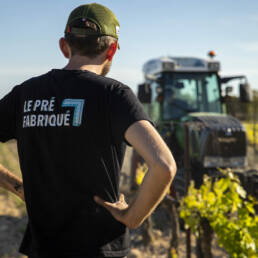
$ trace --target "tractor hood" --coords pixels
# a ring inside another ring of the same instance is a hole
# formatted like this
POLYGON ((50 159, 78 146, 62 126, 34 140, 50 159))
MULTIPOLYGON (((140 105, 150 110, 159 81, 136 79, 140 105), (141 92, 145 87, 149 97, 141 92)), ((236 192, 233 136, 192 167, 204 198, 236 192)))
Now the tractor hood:
POLYGON ((205 128, 214 129, 212 130, 217 130, 232 131, 230 130, 237 131, 245 131, 245 129, 239 120, 229 115, 214 113, 206 113, 202 112, 204 113, 190 113, 189 116, 190 117, 192 121, 197 121, 202 124, 205 128))
POLYGON ((222 114, 202 113, 190 113, 187 120, 190 119, 190 143, 192 155, 200 158, 204 167, 242 167, 246 165, 246 136, 245 129, 239 120, 231 116, 222 114))

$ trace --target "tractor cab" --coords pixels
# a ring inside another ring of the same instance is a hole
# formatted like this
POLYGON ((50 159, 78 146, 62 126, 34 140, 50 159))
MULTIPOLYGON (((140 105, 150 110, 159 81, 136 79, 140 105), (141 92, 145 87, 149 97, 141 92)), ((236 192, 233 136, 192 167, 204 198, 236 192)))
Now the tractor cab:
POLYGON ((212 59, 208 60, 198 58, 186 57, 164 57, 148 61, 144 66, 143 71, 145 79, 145 83, 138 86, 138 98, 144 105, 146 111, 154 121, 159 124, 165 121, 175 120, 179 121, 187 114, 196 112, 201 113, 215 113, 219 114, 226 113, 225 107, 223 105, 232 89, 232 87, 222 87, 230 81, 238 79, 241 80, 240 89, 240 98, 247 102, 250 97, 250 89, 245 76, 219 77, 220 63, 212 59))

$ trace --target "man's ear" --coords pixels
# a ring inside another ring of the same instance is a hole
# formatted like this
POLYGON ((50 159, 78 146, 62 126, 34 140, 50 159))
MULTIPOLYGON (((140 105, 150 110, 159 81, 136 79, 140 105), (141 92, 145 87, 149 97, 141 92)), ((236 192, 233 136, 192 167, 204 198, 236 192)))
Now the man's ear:
POLYGON ((118 45, 118 41, 115 41, 117 42, 111 44, 108 49, 107 52, 106 58, 110 61, 112 60, 116 52, 118 45))
POLYGON ((71 55, 71 51, 69 46, 66 40, 64 39, 66 38, 61 37, 63 38, 60 38, 59 42, 59 46, 61 51, 65 57, 65 58, 70 59, 71 55))

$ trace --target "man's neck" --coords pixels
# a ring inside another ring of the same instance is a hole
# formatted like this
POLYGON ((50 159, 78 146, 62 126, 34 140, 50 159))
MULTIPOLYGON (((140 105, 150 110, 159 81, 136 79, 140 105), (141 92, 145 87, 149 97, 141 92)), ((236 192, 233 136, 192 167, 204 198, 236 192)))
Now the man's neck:
POLYGON ((99 75, 102 74, 103 69, 105 65, 105 60, 104 62, 102 61, 103 59, 99 57, 99 58, 92 59, 88 58, 89 57, 75 55, 71 57, 68 63, 63 69, 68 70, 80 70, 84 71, 85 70, 95 73, 99 75))

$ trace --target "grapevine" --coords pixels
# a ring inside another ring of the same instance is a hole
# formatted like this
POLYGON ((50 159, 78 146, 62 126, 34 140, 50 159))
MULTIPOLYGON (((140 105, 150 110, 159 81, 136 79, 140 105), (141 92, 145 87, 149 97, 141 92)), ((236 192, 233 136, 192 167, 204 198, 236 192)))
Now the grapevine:
POLYGON ((206 218, 217 237, 219 245, 225 249, 232 257, 243 258, 247 257, 252 258, 258 257, 258 217, 255 213, 254 207, 258 202, 251 196, 247 196, 245 191, 241 185, 237 176, 230 170, 220 170, 224 177, 215 180, 205 175, 204 178, 204 182, 200 189, 196 189, 192 181, 190 185, 187 196, 181 200, 180 211, 180 217, 184 219, 186 228, 190 227, 192 231, 197 237, 199 236, 201 220, 206 218))

